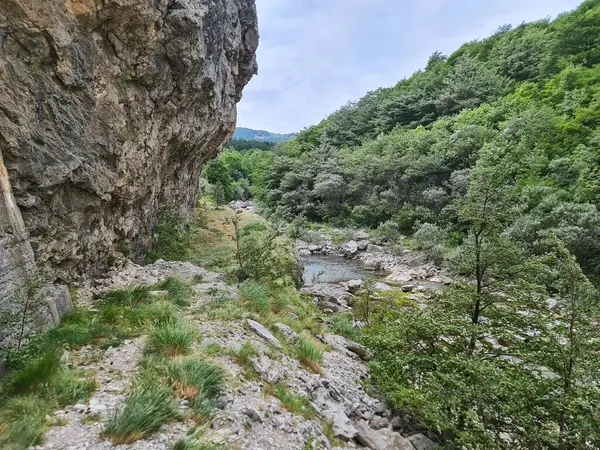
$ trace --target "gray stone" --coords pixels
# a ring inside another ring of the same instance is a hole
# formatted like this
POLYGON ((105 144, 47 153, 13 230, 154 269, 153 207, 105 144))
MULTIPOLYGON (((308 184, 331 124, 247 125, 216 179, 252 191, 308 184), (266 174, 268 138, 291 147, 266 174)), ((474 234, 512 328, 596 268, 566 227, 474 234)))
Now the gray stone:
POLYGON ((422 434, 416 434, 408 437, 408 439, 416 450, 432 450, 438 447, 436 443, 424 435, 422 434))
POLYGON ((393 289, 388 285, 384 283, 380 282, 375 282, 374 284, 373 282, 373 286, 376 290, 383 291, 388 291, 393 289))
POLYGON ((358 251, 366 251, 369 245, 368 241, 364 240, 362 240, 357 242, 357 247, 358 251))
POLYGON ((355 293, 361 288, 363 284, 363 280, 350 280, 346 282, 348 289, 351 293, 355 293))
POLYGON ((252 329, 254 331, 260 336, 272 345, 278 349, 282 349, 283 347, 280 341, 267 329, 261 324, 257 322, 247 318, 247 323, 252 329))
POLYGON ((367 270, 374 271, 381 270, 384 264, 384 261, 380 259, 375 258, 371 258, 366 260, 365 260, 363 264, 364 269, 367 270))
POLYGON ((382 429, 378 431, 386 438, 387 444, 387 449, 390 450, 415 450, 415 449, 411 442, 400 434, 389 429, 382 429))
POLYGON ((451 278, 444 276, 441 275, 430 278, 429 282, 447 285, 448 285, 452 284, 453 280, 451 278))
POLYGON ((268 383, 273 384, 281 381, 283 377, 280 371, 266 355, 260 355, 259 357, 251 358, 252 363, 254 368, 259 375, 268 383))
POLYGON ((37 302, 41 308, 41 315, 40 319, 45 326, 50 325, 55 325, 59 324, 61 318, 71 313, 73 309, 73 305, 71 299, 69 290, 67 286, 59 285, 49 285, 41 287, 36 295, 37 302))
POLYGON ((241 413, 245 415, 250 418, 253 422, 261 423, 264 421, 263 420, 259 413, 255 410, 251 408, 245 408, 241 410, 241 413))
POLYGON ((281 323, 275 323, 274 325, 290 342, 294 343, 298 341, 299 337, 298 333, 295 332, 292 328, 285 324, 281 323))
POLYGON ((411 292, 416 289, 416 286, 412 284, 408 284, 401 286, 401 290, 404 292, 411 292))
POLYGON ((356 255, 358 252, 358 244, 356 241, 352 240, 352 241, 347 242, 342 249, 345 255, 349 257, 352 256, 356 255))
POLYGON ((336 409, 327 410, 322 413, 322 415, 326 420, 331 422, 333 426, 333 433, 335 437, 340 437, 346 439, 353 439, 357 435, 358 431, 353 425, 351 421, 345 413, 339 408, 334 408, 336 409))
POLYGON ((376 431, 371 428, 366 422, 362 421, 358 421, 353 424, 357 431, 357 436, 356 434, 355 440, 364 446, 370 449, 375 450, 385 450, 389 447, 387 443, 383 436, 376 431))
POLYGON ((393 271, 390 275, 389 274, 386 278, 387 281, 395 283, 406 283, 412 280, 413 276, 409 273, 403 270, 393 271))

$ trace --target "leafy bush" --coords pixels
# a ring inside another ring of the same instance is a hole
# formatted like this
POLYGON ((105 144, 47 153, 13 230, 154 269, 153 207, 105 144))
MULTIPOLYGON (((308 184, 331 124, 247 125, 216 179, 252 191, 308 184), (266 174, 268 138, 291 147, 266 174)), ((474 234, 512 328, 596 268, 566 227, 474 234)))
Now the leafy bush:
POLYGON ((159 216, 155 233, 156 239, 152 249, 148 254, 146 258, 149 262, 153 262, 159 259, 170 261, 186 261, 189 255, 189 239, 184 219, 180 214, 173 210, 168 209, 162 212, 159 216))
POLYGON ((158 385, 138 385, 133 388, 120 405, 110 416, 103 433, 107 437, 116 445, 132 443, 158 430, 160 426, 175 418, 177 414, 176 404, 170 396, 170 388, 158 385))

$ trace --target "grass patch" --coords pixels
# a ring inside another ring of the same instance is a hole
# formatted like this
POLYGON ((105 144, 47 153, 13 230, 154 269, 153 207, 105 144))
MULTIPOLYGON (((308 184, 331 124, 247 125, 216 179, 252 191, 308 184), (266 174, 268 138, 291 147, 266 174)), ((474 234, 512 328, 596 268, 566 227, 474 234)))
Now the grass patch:
POLYGON ((176 277, 170 277, 154 286, 154 289, 159 290, 166 290, 169 294, 169 299, 179 306, 185 307, 190 305, 190 301, 193 296, 193 289, 182 280, 176 277))
POLYGON ((92 413, 82 418, 80 422, 83 424, 96 423, 100 421, 102 417, 103 416, 99 413, 92 413))
POLYGON ((154 326, 163 325, 176 321, 179 316, 179 310, 171 301, 162 300, 157 301, 139 308, 131 312, 132 318, 141 326, 150 325, 154 326))
POLYGON ((251 360, 251 358, 259 355, 258 351, 251 343, 247 342, 242 345, 234 348, 229 351, 229 354, 237 364, 243 368, 247 379, 252 379, 258 378, 251 360))
POLYGON ((319 346, 304 336, 300 336, 299 340, 295 347, 295 354, 302 365, 309 370, 316 373, 320 373, 321 370, 320 365, 323 360, 323 353, 319 346))
POLYGON ((254 311, 262 315, 268 314, 271 308, 269 290, 264 286, 255 282, 244 282, 239 288, 243 298, 250 308, 254 311))
POLYGON ((152 289, 148 286, 135 286, 128 289, 123 288, 123 289, 112 290, 105 293, 102 298, 103 302, 106 304, 124 306, 135 306, 149 302, 150 298, 149 292, 152 289))
POLYGON ((205 444, 201 443, 194 439, 189 439, 181 438, 173 445, 172 449, 175 450, 218 450, 218 447, 209 444, 205 444))
POLYGON ((353 319, 351 315, 345 314, 334 314, 331 318, 331 329, 334 333, 345 337, 352 340, 356 340, 358 336, 358 332, 357 328, 353 324, 353 319))
POLYGON ((316 412, 312 407, 308 398, 303 396, 299 396, 290 391, 283 383, 278 383, 276 384, 265 387, 265 393, 273 396, 279 399, 285 409, 294 414, 300 415, 304 417, 308 420, 313 420, 317 416, 316 412))
POLYGON ((148 340, 148 348, 150 352, 158 354, 167 355, 173 357, 183 355, 188 353, 193 342, 194 332, 190 326, 183 322, 175 320, 170 321, 157 327, 150 333, 148 340))
POLYGON ((51 414, 52 410, 46 401, 42 398, 36 395, 29 395, 12 398, 6 402, 0 411, 0 447, 4 450, 23 450, 42 442, 43 435, 48 426, 46 416, 51 414))
POLYGON ((201 397, 208 399, 213 399, 220 395, 223 389, 224 380, 222 371, 214 365, 204 361, 189 358, 169 362, 165 369, 165 373, 168 380, 172 387, 173 391, 179 398, 190 399, 201 397))
POLYGON ((167 386, 155 385, 140 385, 135 387, 127 396, 120 407, 113 412, 109 418, 103 434, 115 444, 130 444, 156 431, 163 425, 177 416, 177 410, 175 402, 170 396, 170 390, 167 386))

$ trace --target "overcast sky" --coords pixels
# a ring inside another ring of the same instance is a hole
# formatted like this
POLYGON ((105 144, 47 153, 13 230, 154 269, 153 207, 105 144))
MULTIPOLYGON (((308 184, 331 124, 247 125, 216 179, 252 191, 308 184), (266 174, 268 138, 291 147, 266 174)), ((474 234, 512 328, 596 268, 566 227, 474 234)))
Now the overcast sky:
POLYGON ((278 132, 294 132, 318 122, 350 100, 356 100, 370 90, 392 85, 423 67, 432 53, 438 50, 448 55, 465 42, 488 36, 503 24, 514 24, 550 17, 577 7, 582 0, 257 0, 260 34, 258 54, 259 72, 245 89, 243 99, 239 106, 238 126, 278 132))

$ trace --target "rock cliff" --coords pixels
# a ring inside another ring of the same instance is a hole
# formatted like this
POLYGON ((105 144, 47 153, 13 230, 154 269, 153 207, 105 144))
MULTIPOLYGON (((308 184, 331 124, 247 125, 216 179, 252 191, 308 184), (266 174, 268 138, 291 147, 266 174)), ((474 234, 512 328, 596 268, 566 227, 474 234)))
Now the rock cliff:
MULTIPOLYGON (((185 213, 192 210, 202 163, 214 156, 233 131, 236 119, 236 105, 247 82, 256 71, 255 51, 258 43, 257 23, 254 0, 1 0, 0 5, 0 148, 6 170, 0 173, 4 195, 10 179, 18 222, 19 209, 38 263, 53 281, 67 281, 102 271, 127 241, 137 256, 143 253, 150 243, 160 209, 175 206, 185 213)), ((3 238, 0 232, 0 250, 4 256, 14 252, 28 258, 24 232, 3 238)), ((0 228, 8 224, 9 212, 0 200, 0 228)))

